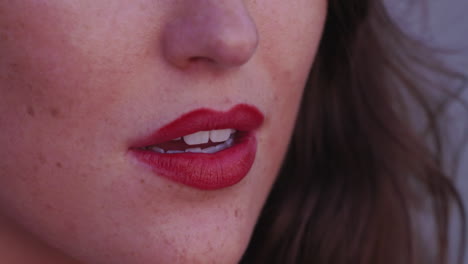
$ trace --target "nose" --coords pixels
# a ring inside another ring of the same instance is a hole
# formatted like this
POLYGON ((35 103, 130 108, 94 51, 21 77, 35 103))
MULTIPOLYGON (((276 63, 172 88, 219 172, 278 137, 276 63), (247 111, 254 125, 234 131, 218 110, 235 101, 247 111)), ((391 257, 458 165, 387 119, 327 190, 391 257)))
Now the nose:
POLYGON ((213 67, 227 68, 238 67, 248 62, 254 54, 259 40, 256 26, 249 13, 245 5, 243 0, 186 0, 183 7, 177 11, 178 15, 167 23, 165 27, 162 46, 164 55, 167 61, 178 68, 186 68, 193 64, 200 63, 208 64, 213 67))

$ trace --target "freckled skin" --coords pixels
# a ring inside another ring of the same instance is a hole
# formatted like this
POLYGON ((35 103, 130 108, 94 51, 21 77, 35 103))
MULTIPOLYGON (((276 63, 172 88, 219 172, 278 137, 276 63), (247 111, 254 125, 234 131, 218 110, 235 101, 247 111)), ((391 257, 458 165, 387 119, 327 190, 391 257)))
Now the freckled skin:
POLYGON ((259 213, 279 169, 291 133, 304 85, 320 39, 326 8, 326 0, 245 0, 164 0, 160 1, 88 0, 73 1, 53 0, 0 1, 0 217, 0 258, 10 264, 25 263, 147 264, 162 263, 237 263, 246 248, 259 213), (265 114, 265 123, 257 132, 258 148, 255 162, 247 177, 235 186, 217 191, 201 191, 157 177, 127 154, 130 144, 187 112, 202 107, 225 111, 240 103, 253 104, 265 114))

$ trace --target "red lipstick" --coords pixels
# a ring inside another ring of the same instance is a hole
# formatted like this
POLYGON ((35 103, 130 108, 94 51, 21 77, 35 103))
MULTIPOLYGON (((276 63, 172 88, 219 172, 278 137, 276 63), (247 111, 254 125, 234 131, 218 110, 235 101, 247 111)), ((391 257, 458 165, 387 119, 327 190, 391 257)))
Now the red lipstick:
POLYGON ((243 179, 252 167, 255 158, 257 145, 254 131, 262 125, 264 118, 263 114, 252 105, 240 104, 225 112, 216 111, 204 108, 187 113, 166 125, 151 135, 136 142, 130 149, 137 159, 146 164, 158 175, 179 183, 195 188, 205 190, 213 190, 225 188, 234 185, 243 179), (214 153, 192 153, 188 152, 178 153, 161 153, 153 150, 155 146, 171 143, 173 139, 186 136, 201 131, 213 131, 223 129, 233 129, 237 132, 231 136, 229 147, 214 153))

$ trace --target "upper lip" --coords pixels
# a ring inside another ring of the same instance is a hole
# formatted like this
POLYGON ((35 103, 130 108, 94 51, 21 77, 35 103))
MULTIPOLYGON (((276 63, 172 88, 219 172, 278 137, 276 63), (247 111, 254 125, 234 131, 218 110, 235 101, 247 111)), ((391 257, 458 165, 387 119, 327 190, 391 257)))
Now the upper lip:
POLYGON ((239 131, 252 131, 260 127, 263 122, 264 118, 263 114, 255 107, 247 104, 238 104, 226 112, 212 110, 207 108, 201 108, 184 114, 156 131, 149 136, 136 142, 132 147, 139 148, 159 144, 164 142, 200 131, 214 130, 219 129, 225 129, 230 128, 239 131))

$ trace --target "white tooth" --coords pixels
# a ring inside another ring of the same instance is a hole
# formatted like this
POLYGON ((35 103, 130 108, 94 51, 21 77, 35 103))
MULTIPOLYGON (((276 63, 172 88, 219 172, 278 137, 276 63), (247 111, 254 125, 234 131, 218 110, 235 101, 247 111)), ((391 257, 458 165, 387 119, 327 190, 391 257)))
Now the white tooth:
POLYGON ((213 142, 223 142, 227 140, 228 140, 232 132, 232 129, 224 129, 220 130, 214 130, 210 131, 210 140, 213 142))
POLYGON ((159 153, 165 153, 164 150, 158 147, 153 147, 152 150, 159 153))
POLYGON ((206 153, 210 154, 218 152, 217 146, 211 146, 213 147, 209 147, 202 150, 202 153, 206 153))
POLYGON ((217 148, 217 152, 221 151, 229 147, 224 143, 223 144, 217 145, 216 148, 217 148))
POLYGON ((218 144, 218 145, 203 149, 202 152, 205 153, 210 153, 210 154, 219 152, 232 146, 234 141, 232 138, 230 139, 229 139, 225 142, 221 144, 218 144))
POLYGON ((176 141, 181 140, 181 137, 177 137, 179 138, 172 139, 172 141, 176 141))
POLYGON ((228 140, 222 144, 215 146, 219 149, 217 150, 220 151, 228 148, 232 146, 232 144, 233 140, 231 139, 228 140))
POLYGON ((225 144, 229 147, 231 147, 233 145, 234 141, 234 139, 233 138, 229 138, 231 139, 227 140, 225 144))
POLYGON ((165 152, 168 154, 173 154, 184 153, 184 151, 174 150, 169 150, 165 152))
POLYGON ((201 131, 183 137, 184 140, 186 144, 191 145, 195 145, 208 143, 209 139, 209 131, 201 131))
POLYGON ((185 152, 196 153, 201 153, 202 151, 202 149, 200 148, 189 148, 191 149, 186 149, 185 152))

